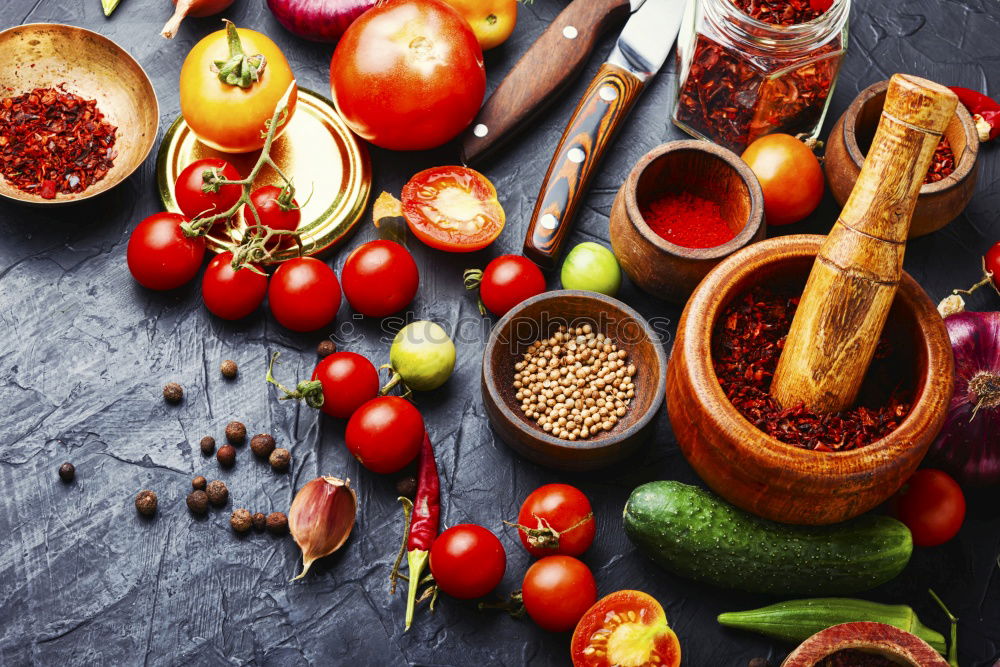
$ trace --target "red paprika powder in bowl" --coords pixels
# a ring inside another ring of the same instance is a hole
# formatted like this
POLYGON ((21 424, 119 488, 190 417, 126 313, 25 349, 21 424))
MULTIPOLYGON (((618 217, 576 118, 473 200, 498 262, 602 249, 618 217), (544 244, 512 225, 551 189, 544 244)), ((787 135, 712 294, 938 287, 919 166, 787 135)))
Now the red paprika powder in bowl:
POLYGON ((746 164, 732 151, 704 141, 687 140, 667 143, 652 150, 637 163, 619 190, 610 217, 610 237, 613 251, 630 279, 651 295, 682 304, 706 274, 727 256, 749 244, 764 239, 766 230, 763 217, 763 197, 758 180, 746 164))

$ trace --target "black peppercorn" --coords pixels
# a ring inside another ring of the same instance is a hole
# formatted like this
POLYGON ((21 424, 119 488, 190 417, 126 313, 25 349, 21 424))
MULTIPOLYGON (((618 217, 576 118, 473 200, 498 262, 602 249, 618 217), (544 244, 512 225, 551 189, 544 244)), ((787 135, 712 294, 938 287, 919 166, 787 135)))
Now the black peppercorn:
POLYGON ((195 490, 188 494, 186 501, 188 507, 191 512, 197 515, 203 515, 207 512, 209 500, 207 493, 203 490, 195 490))
POLYGON ((220 364, 220 373, 227 379, 234 379, 238 373, 238 365, 232 360, 227 359, 220 364))
POLYGON ((281 448, 277 448, 269 455, 269 462, 272 468, 277 471, 286 471, 290 464, 290 453, 287 449, 281 448))
POLYGON ((175 382, 168 382, 163 388, 163 394, 164 398, 167 402, 175 404, 180 402, 183 398, 183 389, 181 385, 175 382))
POLYGON ((274 535, 282 535, 286 533, 288 528, 287 516, 281 512, 272 512, 267 517, 266 522, 267 530, 274 535))
POLYGON ((231 444, 226 444, 219 448, 216 454, 216 458, 220 465, 227 468, 232 466, 235 464, 236 452, 235 448, 231 444))
POLYGON ((262 458, 266 458, 271 455, 275 448, 275 438, 269 434, 257 434, 250 440, 250 448, 257 457, 262 458))
POLYGON ((245 425, 240 422, 234 421, 228 424, 225 431, 226 438, 229 443, 235 445, 240 445, 245 442, 247 433, 245 425))
POLYGON ((230 519, 231 526, 236 533, 244 533, 251 529, 252 523, 252 517, 250 512, 246 509, 241 508, 234 511, 233 512, 230 519))
POLYGON ((205 490, 207 483, 207 479, 203 476, 199 475, 192 479, 192 486, 194 490, 205 490))
POLYGON ((200 444, 201 451, 204 456, 209 456, 213 454, 215 450, 216 444, 215 439, 211 436, 206 436, 201 439, 200 444))
POLYGON ((257 512, 252 515, 252 523, 253 527, 256 531, 261 532, 266 529, 266 525, 267 519, 266 515, 260 512, 257 512))
POLYGON ((317 355, 320 357, 326 357, 336 352, 337 350, 336 344, 329 340, 322 340, 317 347, 317 355))
POLYGON ((145 516, 151 516, 156 512, 157 506, 157 497, 154 491, 148 490, 142 490, 137 495, 135 499, 135 506, 138 512, 145 516))
POLYGON ((228 499, 228 489, 225 483, 219 480, 214 480, 206 486, 206 493, 209 501, 215 506, 221 506, 225 504, 228 499))
POLYGON ((58 469, 58 474, 61 480, 66 483, 69 483, 73 481, 75 477, 75 468, 73 464, 65 461, 58 469))
POLYGON ((417 491, 417 480, 412 476, 407 476, 398 480, 396 484, 396 491, 398 496, 414 499, 417 491))

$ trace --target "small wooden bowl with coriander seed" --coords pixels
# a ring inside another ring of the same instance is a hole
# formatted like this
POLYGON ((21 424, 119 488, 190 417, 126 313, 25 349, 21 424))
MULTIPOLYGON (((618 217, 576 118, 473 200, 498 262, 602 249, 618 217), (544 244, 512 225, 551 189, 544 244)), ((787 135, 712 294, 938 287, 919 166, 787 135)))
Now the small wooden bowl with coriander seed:
POLYGON ((575 471, 592 470, 616 463, 635 451, 649 436, 665 392, 666 358, 657 332, 642 316, 619 300, 595 292, 560 290, 534 296, 509 311, 493 328, 484 350, 481 385, 485 409, 495 431, 510 447, 529 460, 553 468, 575 471), (538 411, 527 409, 523 400, 531 381, 515 387, 515 378, 530 367, 521 365, 536 352, 560 358, 559 367, 568 369, 570 394, 563 399, 568 416, 583 419, 581 424, 558 423, 558 405, 548 405, 549 397, 538 411), (596 360, 606 376, 622 380, 616 388, 613 381, 597 382, 597 370, 591 378, 582 363, 596 360), (614 403, 618 395, 601 393, 606 388, 622 389, 622 384, 631 387, 619 406, 614 403), (604 399, 608 410, 598 413, 588 400, 604 399), (543 341, 550 342, 559 335, 558 346, 538 346, 543 341), (582 433, 587 417, 591 417, 587 433, 582 433), (625 374, 631 365, 633 375, 625 374), (581 392, 574 400, 573 391, 581 392), (621 377, 614 374, 623 369, 621 377))

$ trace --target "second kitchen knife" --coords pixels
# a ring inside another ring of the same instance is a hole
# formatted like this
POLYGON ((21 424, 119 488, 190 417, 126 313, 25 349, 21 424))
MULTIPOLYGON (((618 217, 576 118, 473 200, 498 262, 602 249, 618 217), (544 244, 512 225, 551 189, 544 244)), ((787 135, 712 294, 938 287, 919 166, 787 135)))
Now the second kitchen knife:
POLYGON ((557 261, 583 195, 607 146, 636 101, 647 83, 662 67, 673 46, 684 10, 684 0, 645 0, 644 4, 629 19, 609 58, 600 68, 577 107, 559 143, 540 191, 524 243, 524 255, 543 266, 553 266, 557 261))

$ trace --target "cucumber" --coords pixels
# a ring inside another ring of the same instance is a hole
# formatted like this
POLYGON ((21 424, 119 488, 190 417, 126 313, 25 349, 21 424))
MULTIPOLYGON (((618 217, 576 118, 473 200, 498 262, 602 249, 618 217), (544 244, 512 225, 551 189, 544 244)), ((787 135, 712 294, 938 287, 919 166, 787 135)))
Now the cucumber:
POLYGON ((723 588, 781 595, 840 595, 869 589, 892 579, 904 569, 913 550, 910 530, 898 520, 870 514, 837 526, 808 527, 785 525, 758 518, 734 507, 703 489, 672 481, 646 483, 634 490, 624 508, 624 528, 630 539, 657 564, 676 574, 723 588))
POLYGON ((815 598, 783 602, 748 611, 721 613, 717 619, 722 626, 750 631, 793 643, 800 643, 817 632, 831 626, 849 622, 868 621, 885 623, 920 637, 941 654, 945 654, 947 648, 944 635, 922 624, 913 609, 905 605, 889 605, 848 598, 815 598))

